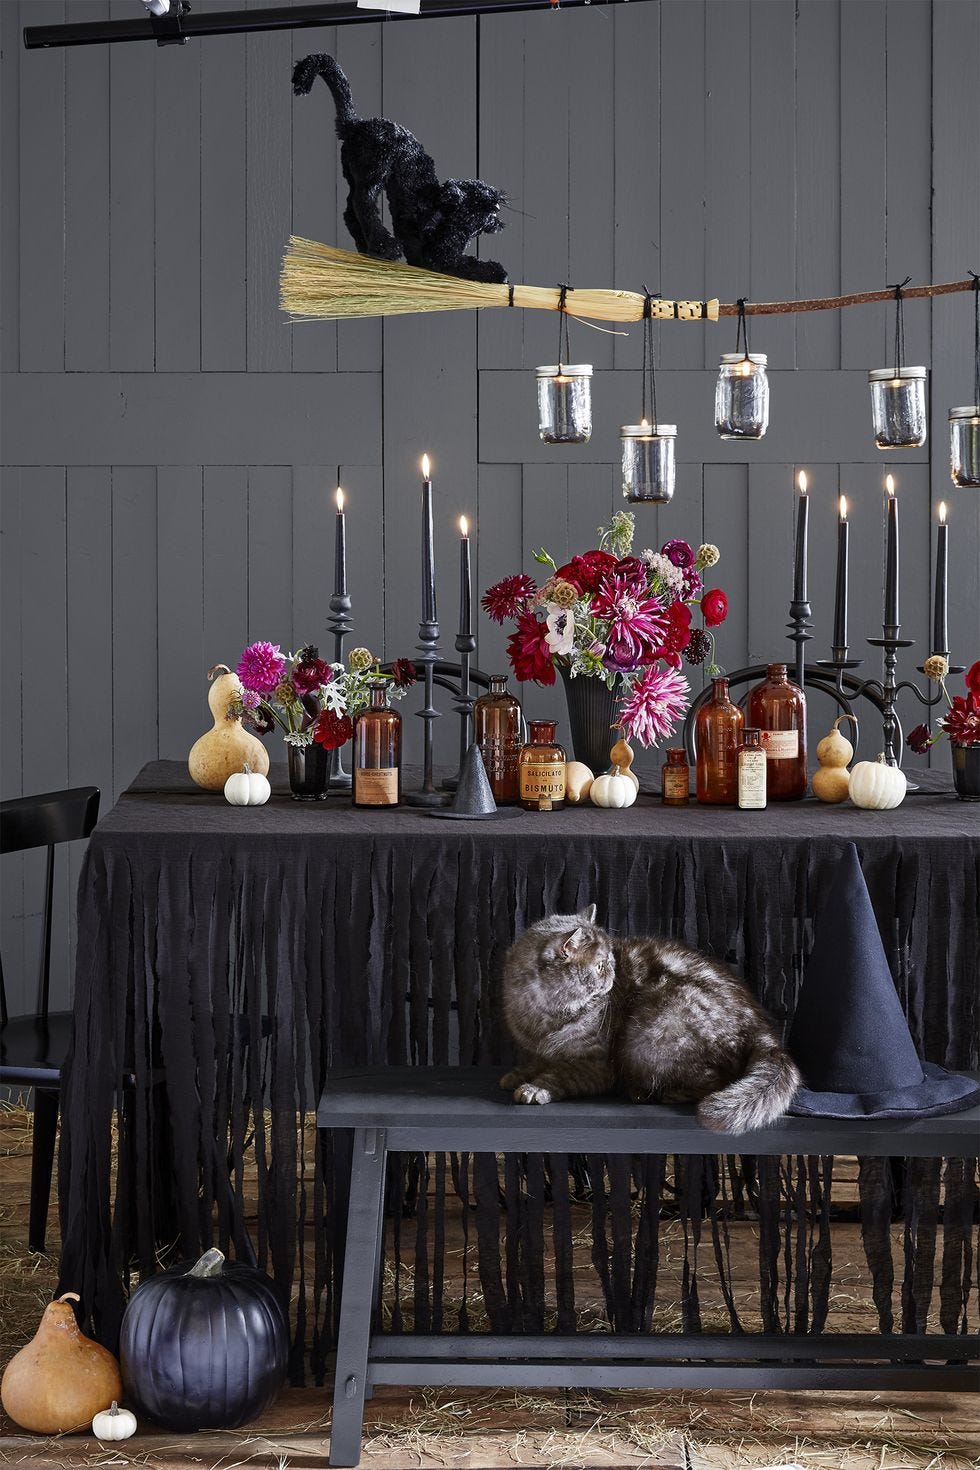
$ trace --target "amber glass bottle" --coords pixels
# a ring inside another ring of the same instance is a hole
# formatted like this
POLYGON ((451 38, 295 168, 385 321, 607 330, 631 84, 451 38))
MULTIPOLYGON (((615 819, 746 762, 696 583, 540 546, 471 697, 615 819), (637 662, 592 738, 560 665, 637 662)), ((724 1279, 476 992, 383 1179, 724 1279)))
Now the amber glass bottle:
POLYGON ((696 795, 698 803, 734 805, 738 802, 738 754, 744 722, 742 712, 729 698, 727 677, 713 678, 711 699, 698 710, 695 722, 696 768, 696 795))
POLYGON ((551 811, 563 808, 566 788, 566 756, 564 748, 555 741, 556 721, 531 721, 529 725, 530 741, 521 748, 519 755, 519 788, 521 805, 530 811, 551 811))
POLYGON ((507 689, 507 675, 491 675, 489 691, 478 698, 474 706, 474 738, 480 750, 495 800, 499 804, 515 804, 519 799, 518 762, 521 742, 521 710, 519 702, 507 689))
POLYGON ((672 747, 665 750, 666 760, 661 769, 662 803, 666 805, 687 805, 689 801, 689 768, 685 748, 672 747))
POLYGON ((750 725, 760 728, 767 761, 766 776, 767 799, 776 801, 799 800, 807 793, 806 706, 803 691, 788 679, 786 664, 768 664, 766 678, 753 688, 749 696, 748 715, 750 725))
POLYGON ((401 752, 401 716, 387 706, 387 684, 379 680, 370 684, 370 706, 356 717, 353 738, 353 765, 352 788, 353 804, 357 807, 384 807, 397 806, 400 800, 401 752))

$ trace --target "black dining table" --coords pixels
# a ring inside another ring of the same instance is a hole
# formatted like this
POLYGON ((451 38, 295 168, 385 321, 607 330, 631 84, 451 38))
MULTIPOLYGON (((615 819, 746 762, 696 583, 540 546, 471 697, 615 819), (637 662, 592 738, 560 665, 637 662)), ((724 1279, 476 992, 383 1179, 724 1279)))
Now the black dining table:
MULTIPOLYGON (((588 805, 485 821, 444 821, 416 808, 356 810, 344 794, 309 803, 291 800, 284 768, 272 767, 272 798, 262 807, 238 807, 193 785, 182 762, 148 764, 92 833, 80 878, 72 1046, 64 1079, 59 1184, 62 1236, 61 1289, 80 1291, 88 1330, 112 1345, 132 1281, 155 1268, 165 1243, 176 1256, 192 1257, 213 1243, 261 1263, 294 1309, 293 1377, 322 1372, 335 1318, 343 1193, 332 1147, 313 1143, 313 1113, 328 1068, 343 1066, 497 1065, 511 1058, 499 1003, 501 959, 522 928, 547 912, 573 912, 592 902, 611 933, 667 933, 731 962, 777 1019, 791 1019, 818 915, 846 843, 857 847, 893 976, 922 1058, 956 1069, 977 1068, 978 954, 980 950, 980 807, 957 800, 946 778, 928 774, 894 811, 868 811, 805 800, 752 811, 700 806, 666 807, 643 791, 630 809, 604 810, 588 805), (246 1159, 255 1173, 257 1215, 245 1192, 246 1159)), ((864 1217, 884 1241, 882 1172, 869 1167, 863 1182, 864 1217)), ((530 1320, 523 1277, 509 1290, 514 1331, 530 1320)), ((913 1317, 933 1288, 907 1263, 913 1317)), ((890 1258, 877 1276, 876 1303, 889 1316, 890 1258)), ((460 1190, 457 1165, 435 1171, 438 1188, 460 1190)), ((938 1177, 924 1181, 925 1199, 938 1200, 938 1177)))

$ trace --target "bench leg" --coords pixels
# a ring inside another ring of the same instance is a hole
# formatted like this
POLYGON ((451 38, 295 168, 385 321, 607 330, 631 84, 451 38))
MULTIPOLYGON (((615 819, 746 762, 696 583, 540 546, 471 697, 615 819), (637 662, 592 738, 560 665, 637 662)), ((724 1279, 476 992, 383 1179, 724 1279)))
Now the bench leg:
POLYGON ((386 1150, 383 1131, 371 1129, 357 1129, 354 1136, 346 1248, 343 1279, 330 1448, 330 1466, 356 1466, 360 1458, 367 1363, 377 1280, 379 1274, 386 1150))

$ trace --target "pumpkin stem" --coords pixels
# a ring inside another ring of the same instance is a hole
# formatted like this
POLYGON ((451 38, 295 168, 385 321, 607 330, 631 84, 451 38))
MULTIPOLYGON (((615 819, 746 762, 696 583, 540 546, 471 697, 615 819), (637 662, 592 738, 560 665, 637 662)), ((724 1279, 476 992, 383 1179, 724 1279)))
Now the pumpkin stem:
POLYGON ((59 1303, 69 1301, 80 1302, 81 1298, 79 1294, 75 1292, 68 1292, 63 1294, 56 1299, 59 1303))
POLYGON ((199 1278, 207 1278, 218 1274, 225 1262, 225 1258, 222 1252, 214 1247, 205 1252, 202 1256, 188 1272, 188 1276, 199 1278))
POLYGON ((207 676, 210 681, 217 673, 226 674, 230 674, 231 670, 227 666, 222 663, 217 663, 208 670, 207 676))
POLYGON ((110 1416, 118 1416, 118 1404, 116 1400, 113 1400, 110 1407, 109 1412, 110 1416))
POLYGON ((243 766, 243 772, 246 776, 250 776, 252 774, 251 769, 248 763, 244 761, 243 766))

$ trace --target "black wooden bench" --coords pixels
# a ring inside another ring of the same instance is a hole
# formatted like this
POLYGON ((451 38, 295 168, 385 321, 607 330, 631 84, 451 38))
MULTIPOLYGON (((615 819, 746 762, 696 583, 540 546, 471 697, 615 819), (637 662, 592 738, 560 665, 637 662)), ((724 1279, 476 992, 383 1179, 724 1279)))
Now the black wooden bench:
POLYGON ((388 1152, 812 1155, 842 1154, 869 1157, 975 1157, 980 1146, 980 1107, 934 1120, 843 1120, 786 1117, 770 1129, 736 1137, 703 1130, 689 1106, 641 1106, 611 1099, 582 1099, 542 1106, 518 1106, 499 1087, 500 1069, 401 1069, 337 1071, 330 1076, 316 1113, 320 1128, 354 1130, 349 1212, 336 1367, 330 1465, 355 1466, 360 1457, 364 1403, 376 1384, 509 1385, 531 1387, 817 1389, 980 1390, 980 1337, 955 1335, 870 1334, 713 1336, 696 1334, 464 1335, 384 1334, 371 1330, 380 1296, 385 1166, 388 1152))

